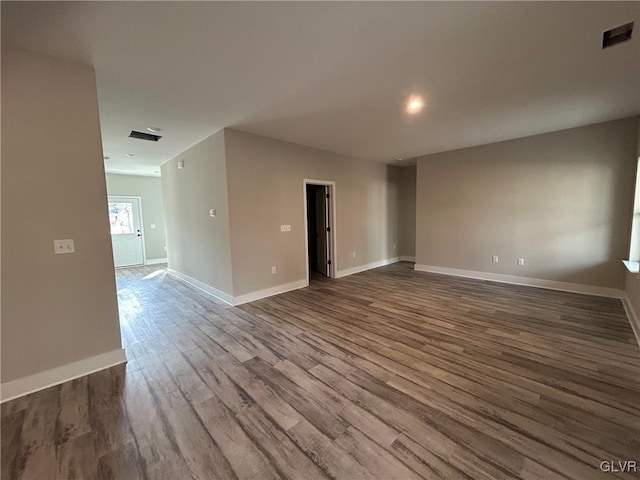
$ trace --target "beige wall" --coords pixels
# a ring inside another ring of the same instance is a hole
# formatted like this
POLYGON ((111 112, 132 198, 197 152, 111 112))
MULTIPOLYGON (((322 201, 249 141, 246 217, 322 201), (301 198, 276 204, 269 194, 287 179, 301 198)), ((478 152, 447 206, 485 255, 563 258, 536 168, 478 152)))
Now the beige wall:
POLYGON ((131 196, 141 197, 142 213, 144 223, 143 228, 146 260, 155 260, 167 257, 166 251, 165 224, 162 200, 162 190, 161 179, 157 177, 114 174, 107 174, 106 178, 108 195, 131 196), (151 228, 152 223, 157 228, 151 228))
POLYGON ((233 294, 229 230, 229 213, 227 199, 227 186, 224 131, 219 131, 161 166, 163 197, 166 227, 169 267, 187 275, 230 295, 233 294), (209 210, 216 208, 216 218, 209 217, 209 210), (184 160, 184 168, 179 170, 177 166, 179 160, 184 160))
POLYGON ((398 195, 399 207, 398 215, 399 223, 399 240, 398 244, 399 252, 401 256, 415 257, 416 210, 416 179, 417 167, 414 165, 399 169, 398 181, 399 191, 398 195))
POLYGON ((234 295, 240 295, 292 282, 306 279, 306 260, 304 232, 303 178, 336 182, 337 258, 337 270, 344 270, 397 256, 398 228, 397 213, 398 203, 398 168, 348 157, 303 146, 227 129, 225 133, 232 245, 234 295), (279 227, 283 224, 291 224, 291 232, 282 233, 279 227), (271 274, 272 265, 277 267, 277 274, 271 274))
POLYGON ((2 46, 2 213, 2 383, 121 348, 112 253, 111 248, 94 69, 2 46), (76 254, 54 255, 53 239, 75 239, 76 254))
POLYGON ((418 161, 417 190, 417 264, 504 274, 614 288, 623 288, 625 275, 621 260, 628 255, 630 224, 637 153, 638 117, 466 149, 421 157, 418 161), (515 265, 518 257, 525 257, 526 264, 523 268, 515 265), (500 264, 491 263, 491 255, 500 255, 500 264))

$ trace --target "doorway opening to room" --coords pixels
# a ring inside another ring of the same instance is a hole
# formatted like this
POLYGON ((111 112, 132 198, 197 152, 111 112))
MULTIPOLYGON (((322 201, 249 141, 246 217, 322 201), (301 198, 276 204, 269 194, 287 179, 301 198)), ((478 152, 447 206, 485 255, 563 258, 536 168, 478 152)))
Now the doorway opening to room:
POLYGON ((133 196, 116 196, 110 195, 108 198, 108 206, 112 243, 114 262, 115 268, 128 266, 143 265, 145 262, 145 248, 142 234, 143 230, 142 211, 141 198, 133 196))
POLYGON ((114 264, 116 268, 158 264, 162 265, 168 263, 163 200, 163 194, 159 170, 152 171, 140 169, 131 174, 106 172, 107 200, 107 205, 110 227, 114 264))
POLYGON ((306 219, 305 223, 306 257, 307 277, 310 282, 324 277, 332 278, 336 276, 335 249, 335 203, 334 198, 335 182, 309 180, 304 179, 305 215, 306 219))

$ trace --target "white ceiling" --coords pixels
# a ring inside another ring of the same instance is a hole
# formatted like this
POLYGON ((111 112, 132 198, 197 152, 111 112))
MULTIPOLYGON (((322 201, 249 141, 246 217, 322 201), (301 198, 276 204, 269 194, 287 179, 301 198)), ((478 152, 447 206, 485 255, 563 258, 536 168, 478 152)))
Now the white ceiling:
POLYGON ((601 51, 601 32, 633 20, 640 29, 640 2, 496 2, 432 2, 215 3, 199 2, 2 2, 2 42, 96 66, 105 156, 111 157, 106 170, 124 173, 153 174, 162 163, 221 128, 228 127, 382 162, 578 126, 640 113, 640 30, 630 41, 601 51), (132 128, 142 130, 150 126, 162 127, 164 138, 157 144, 126 138, 132 128), (426 109, 412 118, 403 111, 404 102, 411 93, 425 96, 426 109))

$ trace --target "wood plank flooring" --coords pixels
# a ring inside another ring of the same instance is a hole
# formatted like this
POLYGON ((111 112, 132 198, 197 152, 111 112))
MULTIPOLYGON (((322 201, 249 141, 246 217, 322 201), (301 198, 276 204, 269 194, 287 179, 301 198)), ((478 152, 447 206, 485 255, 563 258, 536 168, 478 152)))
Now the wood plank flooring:
POLYGON ((640 472, 603 473, 598 465, 605 460, 640 460, 640 351, 619 300, 414 272, 405 262, 337 280, 323 279, 303 289, 231 309, 170 276, 159 265, 117 271, 123 341, 129 364, 106 370, 2 405, 2 479, 369 479, 557 479, 640 478, 640 472))

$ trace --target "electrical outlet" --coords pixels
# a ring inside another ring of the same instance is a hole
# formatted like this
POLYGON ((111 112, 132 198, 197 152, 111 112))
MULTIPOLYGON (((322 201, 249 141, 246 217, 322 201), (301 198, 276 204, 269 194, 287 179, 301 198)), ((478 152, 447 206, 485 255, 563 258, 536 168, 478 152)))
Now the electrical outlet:
POLYGON ((356 258, 356 253, 354 250, 352 253, 352 257, 355 258, 356 258))
POLYGON ((56 255, 61 254, 70 254, 75 252, 74 241, 73 239, 64 239, 62 240, 54 240, 54 252, 56 255))
POLYGON ((396 250, 396 245, 397 244, 393 243, 393 250, 396 250))
POLYGON ((499 263, 499 257, 497 255, 493 255, 495 256, 492 256, 492 263, 499 263))
POLYGON ((518 258, 517 261, 517 265, 519 266, 523 266, 525 265, 525 261, 524 258, 518 258))
POLYGON ((281 232, 290 232, 291 230, 291 225, 281 225, 280 228, 281 228, 281 232))
POLYGON ((271 272, 273 273, 271 274, 276 274, 277 268, 276 270, 276 266, 272 266, 271 272))
POLYGON ((156 229, 156 227, 157 229, 156 224, 150 224, 150 228, 152 229, 156 229))
POLYGON ((167 251, 167 247, 165 245, 163 248, 165 252, 167 251))

